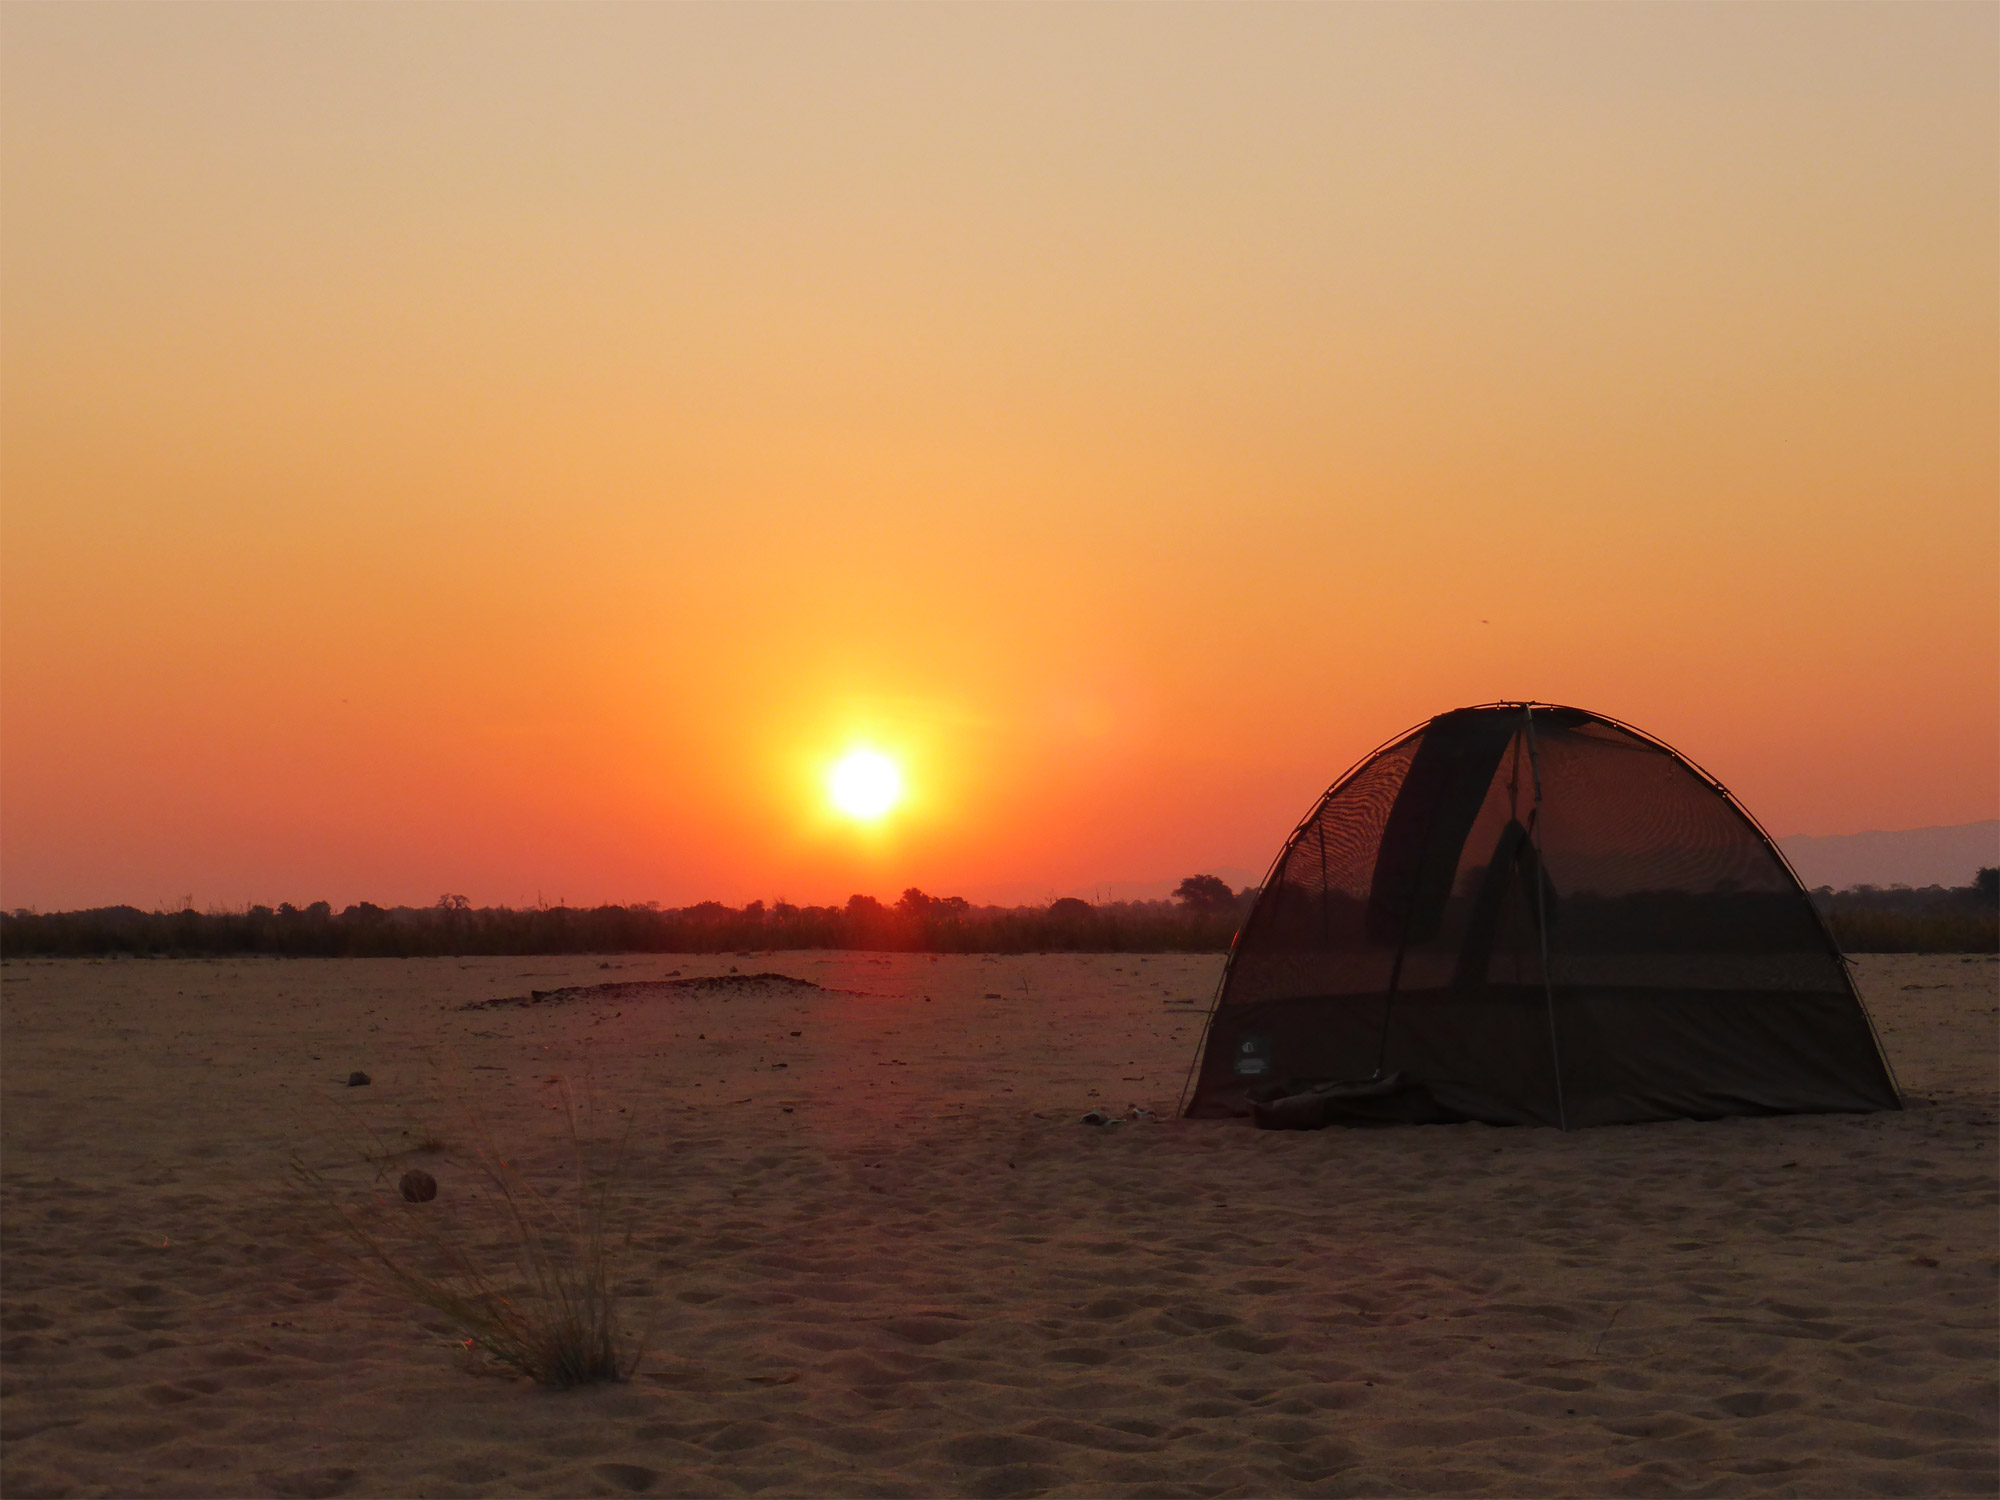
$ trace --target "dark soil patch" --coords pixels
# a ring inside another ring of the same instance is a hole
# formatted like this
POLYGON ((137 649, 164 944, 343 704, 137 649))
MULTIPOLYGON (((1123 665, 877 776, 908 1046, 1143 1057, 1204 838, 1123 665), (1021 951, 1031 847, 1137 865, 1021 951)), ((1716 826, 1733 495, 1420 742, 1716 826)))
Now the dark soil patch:
POLYGON ((465 1003, 459 1010, 514 1008, 585 1001, 600 1003, 656 999, 685 994, 728 997, 756 990, 831 992, 814 982, 774 972, 753 974, 731 974, 659 980, 630 981, 571 987, 465 1003))

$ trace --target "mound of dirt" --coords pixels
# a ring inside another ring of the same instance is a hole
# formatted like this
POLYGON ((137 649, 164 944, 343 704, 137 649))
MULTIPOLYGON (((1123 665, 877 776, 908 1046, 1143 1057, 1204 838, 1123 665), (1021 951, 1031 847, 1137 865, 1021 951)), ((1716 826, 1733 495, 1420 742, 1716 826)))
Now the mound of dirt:
POLYGON ((574 986, 465 1003, 459 1010, 513 1008, 584 1001, 595 1002, 638 1001, 691 993, 703 996, 732 996, 755 990, 805 991, 824 992, 826 988, 813 982, 774 972, 731 974, 656 980, 628 981, 585 986, 574 986))

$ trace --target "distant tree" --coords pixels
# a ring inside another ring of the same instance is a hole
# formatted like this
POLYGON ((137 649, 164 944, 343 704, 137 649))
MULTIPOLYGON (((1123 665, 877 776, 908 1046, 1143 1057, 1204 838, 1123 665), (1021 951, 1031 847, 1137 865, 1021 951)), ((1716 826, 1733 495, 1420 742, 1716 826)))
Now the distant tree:
POLYGON ((936 902, 919 888, 911 887, 903 892, 897 903, 897 910, 906 916, 921 919, 936 902))
POLYGON ((470 909, 469 899, 464 894, 444 894, 439 897, 436 908, 442 912, 463 912, 470 909))
POLYGON ((1226 882, 1211 874, 1199 874, 1182 879, 1174 894, 1176 898, 1188 912, 1200 916, 1219 916, 1234 912, 1236 905, 1235 894, 1226 882))
POLYGON ((2000 867, 1982 867, 1977 871, 1973 885, 1974 890, 1982 900, 1989 903, 2000 902, 2000 867))
POLYGON ((1094 914, 1095 908, 1089 903, 1074 897, 1064 897, 1052 902, 1047 910, 1048 917, 1059 923, 1071 923, 1081 921, 1088 918, 1094 914))
POLYGON ((840 943, 846 947, 877 949, 907 946, 918 940, 909 918, 900 916, 904 909, 900 903, 894 912, 873 896, 855 894, 849 898, 839 923, 840 943))

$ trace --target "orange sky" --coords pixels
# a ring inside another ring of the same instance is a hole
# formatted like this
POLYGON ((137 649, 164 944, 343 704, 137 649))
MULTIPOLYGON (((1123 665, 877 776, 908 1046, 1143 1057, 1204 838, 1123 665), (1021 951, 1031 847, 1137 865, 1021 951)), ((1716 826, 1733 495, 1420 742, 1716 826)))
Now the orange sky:
POLYGON ((1369 745, 1448 706, 1529 695, 1619 715, 1695 756, 1779 835, 1964 822, 2000 811, 2000 12, 1989 6, 1010 8, 14 5, 0 17, 0 906, 257 902, 830 899, 909 886, 1007 902, 1264 865, 1317 792, 1369 745), (861 740, 901 758, 910 800, 872 833, 827 813, 825 768, 861 740))

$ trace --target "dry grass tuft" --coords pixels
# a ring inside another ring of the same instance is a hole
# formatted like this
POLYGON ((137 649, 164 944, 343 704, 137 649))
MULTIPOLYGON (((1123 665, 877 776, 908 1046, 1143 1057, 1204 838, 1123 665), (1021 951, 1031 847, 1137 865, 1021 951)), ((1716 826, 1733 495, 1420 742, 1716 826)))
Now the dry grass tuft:
POLYGON ((614 1282, 630 1235, 615 1232, 613 1195, 624 1153, 623 1135, 603 1166, 593 1169, 578 1111, 566 1081, 560 1084, 558 1105, 566 1164, 561 1191, 539 1185, 497 1144, 480 1113, 459 1100, 467 1151, 449 1155, 454 1171, 433 1200, 407 1201, 382 1164, 411 1150, 448 1151, 442 1137, 427 1136, 415 1147, 383 1151, 380 1140, 360 1157, 377 1168, 373 1185, 357 1194, 296 1155, 292 1175, 327 1231, 322 1242, 327 1253, 366 1282, 434 1311, 464 1336, 468 1350, 488 1362, 557 1389, 627 1379, 643 1352, 621 1327, 614 1282))

